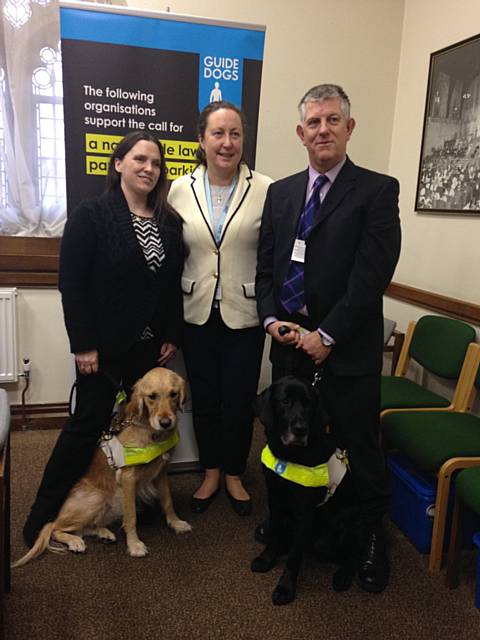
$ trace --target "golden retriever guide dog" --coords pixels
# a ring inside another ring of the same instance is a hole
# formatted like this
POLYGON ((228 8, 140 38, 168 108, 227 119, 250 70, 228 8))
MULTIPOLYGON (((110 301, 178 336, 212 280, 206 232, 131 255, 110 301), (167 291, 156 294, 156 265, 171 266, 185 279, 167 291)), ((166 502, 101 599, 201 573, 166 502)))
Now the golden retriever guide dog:
MULTIPOLYGON (((99 446, 85 475, 74 485, 54 522, 47 523, 42 529, 33 547, 12 566, 19 567, 40 555, 54 541, 65 544, 71 552, 85 552, 86 546, 82 536, 95 536, 104 541, 116 541, 116 536, 106 526, 123 515, 123 526, 126 536, 128 554, 134 557, 144 557, 148 552, 147 546, 138 538, 136 527, 136 497, 144 495, 158 497, 168 525, 177 533, 183 533, 191 530, 191 526, 177 516, 173 506, 167 473, 167 464, 171 452, 163 453, 149 462, 116 469, 110 465, 105 454, 99 446)), ((180 376, 165 368, 158 367, 147 372, 134 386, 131 398, 125 409, 125 413, 118 436, 120 443, 130 451, 138 451, 163 442, 174 435, 176 428, 176 414, 185 401, 185 382, 180 376)))

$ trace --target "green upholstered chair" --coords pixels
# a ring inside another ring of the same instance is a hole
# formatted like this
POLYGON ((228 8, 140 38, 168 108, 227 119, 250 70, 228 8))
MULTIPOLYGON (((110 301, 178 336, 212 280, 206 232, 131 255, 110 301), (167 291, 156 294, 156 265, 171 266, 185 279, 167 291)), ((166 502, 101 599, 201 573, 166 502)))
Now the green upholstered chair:
POLYGON ((381 418, 392 412, 416 409, 420 410, 457 411, 469 410, 473 397, 473 385, 479 353, 469 348, 476 338, 474 329, 466 323, 446 317, 427 315, 409 324, 394 376, 382 376, 381 403, 381 418), (426 370, 445 380, 457 381, 452 401, 405 377, 412 359, 426 370))
POLYGON ((384 318, 384 353, 391 353, 391 374, 394 375, 399 357, 401 352, 405 336, 402 332, 396 330, 396 322, 387 318, 384 318))
MULTIPOLYGON (((420 471, 437 475, 437 490, 429 565, 429 572, 436 575, 441 569, 443 545, 450 487, 453 474, 458 470, 480 464, 480 418, 465 412, 427 411, 412 410, 388 413, 382 420, 382 434, 387 447, 399 450, 410 459, 414 467, 420 471)), ((475 386, 480 389, 480 376, 477 357, 477 366, 475 386)), ((480 352, 480 345, 474 345, 475 351, 480 352)))
MULTIPOLYGON (((480 516, 480 466, 475 466, 459 472, 455 479, 455 500, 452 518, 450 541, 448 553, 447 570, 446 579, 447 585, 451 588, 457 587, 459 583, 459 563, 463 538, 462 534, 461 519, 461 513, 464 506, 480 516)), ((480 552, 479 550, 477 558, 477 572, 476 585, 475 606, 480 609, 480 552)), ((476 546, 480 549, 480 531, 473 536, 476 546)))

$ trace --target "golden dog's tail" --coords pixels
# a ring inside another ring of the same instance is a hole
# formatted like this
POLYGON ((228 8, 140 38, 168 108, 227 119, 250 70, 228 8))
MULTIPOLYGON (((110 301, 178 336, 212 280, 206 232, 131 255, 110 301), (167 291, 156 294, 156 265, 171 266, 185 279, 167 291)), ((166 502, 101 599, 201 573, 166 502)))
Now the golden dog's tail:
POLYGON ((23 566, 35 558, 41 555, 49 546, 51 536, 56 524, 55 522, 49 522, 41 530, 33 547, 22 557, 11 565, 11 569, 23 566))

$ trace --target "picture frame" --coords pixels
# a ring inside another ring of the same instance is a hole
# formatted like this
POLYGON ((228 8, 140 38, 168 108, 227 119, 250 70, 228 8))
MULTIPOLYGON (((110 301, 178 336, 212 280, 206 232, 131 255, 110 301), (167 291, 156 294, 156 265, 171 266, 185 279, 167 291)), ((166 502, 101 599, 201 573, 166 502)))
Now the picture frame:
POLYGON ((415 203, 415 209, 418 213, 480 216, 480 34, 432 53, 430 60, 421 149, 415 203))

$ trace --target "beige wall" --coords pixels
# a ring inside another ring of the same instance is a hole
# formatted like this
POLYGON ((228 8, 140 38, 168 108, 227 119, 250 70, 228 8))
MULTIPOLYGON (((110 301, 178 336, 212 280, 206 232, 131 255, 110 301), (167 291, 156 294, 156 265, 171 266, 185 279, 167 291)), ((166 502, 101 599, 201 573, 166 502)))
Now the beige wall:
MULTIPOLYGON (((395 278, 399 282, 479 303, 480 289, 478 285, 480 220, 454 217, 420 216, 413 209, 420 148, 429 57, 431 52, 474 34, 480 18, 480 6, 477 0, 458 0, 454 3, 442 0, 299 0, 295 4, 284 0, 223 0, 218 4, 208 0, 178 0, 169 5, 172 12, 257 23, 267 25, 257 153, 257 168, 276 179, 306 166, 304 151, 295 135, 296 103, 304 91, 315 83, 329 81, 341 83, 350 95, 357 124, 349 149, 353 161, 399 177, 401 184, 401 210, 404 239, 402 256, 395 278)), ((20 336, 19 357, 28 356, 32 359, 32 377, 27 399, 29 403, 66 401, 71 381, 71 366, 58 293, 53 291, 20 290, 18 319, 20 336)), ((404 328, 409 320, 423 314, 424 310, 386 299, 386 313, 404 328)), ((167 5, 154 0, 135 0, 135 7, 151 10, 165 10, 167 5)), ((5 385, 12 403, 20 402, 21 384, 5 385)))
MULTIPOLYGON (((478 304, 480 303, 480 220, 459 216, 421 215, 414 211, 414 206, 423 122, 430 53, 474 35, 480 20, 480 4, 475 0, 459 0, 453 4, 445 0, 406 0, 395 113, 389 171, 400 180, 401 188, 400 202, 403 239, 402 255, 394 277, 397 282, 478 304)), ((385 315, 397 321, 399 328, 405 329, 410 320, 416 320, 427 312, 422 308, 385 298, 385 315)), ((429 385, 441 392, 443 387, 432 380, 429 385)), ((475 413, 480 414, 480 397, 475 404, 475 413)), ((476 327, 477 335, 480 342, 480 328, 476 327)))
MULTIPOLYGON (((402 39, 396 103, 389 168, 389 172, 401 181, 400 204, 403 240, 401 257, 394 278, 397 282, 478 304, 480 303, 480 249, 480 220, 461 216, 426 215, 415 213, 414 207, 430 56, 431 53, 476 34, 480 20, 480 4, 475 0, 458 0, 454 3, 444 0, 406 0, 402 39)), ((399 328, 404 330, 410 320, 415 320, 429 312, 424 309, 386 298, 385 303, 385 315, 397 321, 399 328)), ((440 392, 445 391, 444 385, 432 378, 427 380, 430 387, 440 392)), ((475 413, 480 413, 480 398, 476 398, 475 413)), ((480 328, 477 327, 477 335, 480 342, 480 328)))
MULTIPOLYGON (((415 193, 419 161, 430 53, 476 34, 480 23, 480 3, 476 0, 457 0, 453 2, 446 0, 406 0, 396 103, 389 168, 389 172, 400 180, 401 188, 400 200, 403 236, 402 254, 394 279, 398 282, 474 303, 480 304, 480 219, 467 217, 417 214, 414 210, 415 193)), ((386 312, 390 313, 391 306, 387 301, 386 312)))
MULTIPOLYGON (((225 0, 215 3, 210 0, 183 0, 169 5, 172 12, 233 20, 267 25, 258 140, 257 169, 277 179, 307 166, 305 153, 295 134, 297 118, 296 105, 302 94, 313 84, 329 81, 343 84, 351 96, 358 125, 351 143, 351 155, 358 162, 386 172, 388 167, 403 14, 403 0, 298 0, 295 4, 285 0, 244 0, 241 4, 236 0, 225 0)), ((19 333, 19 357, 28 356, 32 359, 31 385, 26 398, 27 403, 63 402, 67 399, 72 377, 71 364, 58 295, 55 291, 20 290, 18 315, 19 333)), ((135 0, 130 6, 155 11, 165 10, 167 5, 154 0, 135 0)), ((23 382, 5 385, 12 403, 20 403, 23 382)), ((268 367, 263 372, 262 385, 267 384, 268 372, 268 367)))
POLYGON ((353 115, 358 121, 351 143, 351 156, 358 162, 381 171, 387 172, 393 119, 404 2, 400 0, 262 0, 223 0, 217 3, 210 0, 175 0, 165 3, 154 0, 128 0, 128 6, 151 10, 163 11, 168 4, 172 12, 267 25, 265 45, 256 169, 276 179, 306 167, 305 153, 295 133, 297 118, 296 104, 308 88, 322 82, 334 82, 344 86, 353 104, 353 115))
MULTIPOLYGON (((19 367, 23 357, 27 357, 31 359, 30 385, 25 398, 27 404, 64 402, 67 400, 73 374, 73 361, 70 355, 66 332, 64 326, 59 292, 54 290, 19 289, 17 301, 18 352, 19 367)), ((11 404, 20 403, 25 381, 20 378, 19 382, 1 385, 7 390, 11 404)))

